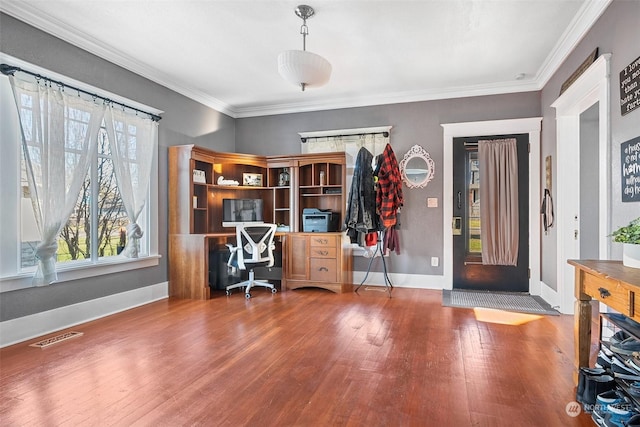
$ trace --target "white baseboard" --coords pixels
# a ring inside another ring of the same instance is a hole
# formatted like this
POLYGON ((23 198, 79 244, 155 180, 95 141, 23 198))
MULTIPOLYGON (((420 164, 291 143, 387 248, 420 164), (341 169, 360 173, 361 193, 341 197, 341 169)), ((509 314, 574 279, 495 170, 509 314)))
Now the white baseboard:
MULTIPOLYGON (((545 283, 542 280, 540 283, 540 297, 542 298, 554 308, 560 311, 560 299, 559 295, 557 291, 551 288, 545 283)), ((573 312, 569 313, 561 313, 564 314, 573 314, 573 312)))
POLYGON ((71 305, 6 321, 0 323, 0 348, 4 347, 67 328, 113 314, 163 299, 168 298, 168 281, 149 286, 71 305))
MULTIPOLYGON (((444 281, 444 276, 411 274, 389 273, 388 276, 391 282, 394 287, 425 289, 435 289, 437 290, 446 289, 444 281)), ((384 272, 370 272, 363 286, 385 286, 384 272)), ((353 271, 353 282, 354 286, 358 286, 362 281, 365 278, 366 272, 360 271, 353 271)))

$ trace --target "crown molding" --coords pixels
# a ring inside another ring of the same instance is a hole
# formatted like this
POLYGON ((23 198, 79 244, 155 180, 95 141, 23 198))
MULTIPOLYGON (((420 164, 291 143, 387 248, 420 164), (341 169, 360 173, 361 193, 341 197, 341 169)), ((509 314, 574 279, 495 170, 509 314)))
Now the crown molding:
POLYGON ((0 2, 0 10, 35 27, 152 81, 233 118, 241 118, 371 106, 479 96, 494 95, 541 90, 613 0, 586 1, 532 80, 525 81, 497 83, 488 85, 465 86, 422 91, 412 91, 325 100, 275 104, 265 106, 243 107, 235 107, 205 93, 176 83, 170 77, 156 69, 146 66, 135 59, 103 44, 90 36, 42 14, 28 2, 0 2))
POLYGON ((574 18, 548 56, 538 71, 536 77, 540 90, 543 88, 566 59, 611 3, 614 0, 597 0, 595 1, 586 1, 574 18))
POLYGON ((486 85, 466 86, 446 88, 439 90, 411 91, 397 93, 379 94, 368 96, 341 98, 336 98, 329 100, 311 101, 255 107, 236 108, 236 118, 246 118, 250 117, 297 113, 348 108, 352 108, 426 101, 481 96, 533 91, 540 90, 535 80, 529 82, 519 82, 497 83, 486 85))
POLYGON ((327 110, 424 101, 482 96, 542 90, 547 83, 610 4, 613 0, 585 1, 582 6, 538 71, 534 79, 527 81, 510 82, 452 88, 445 88, 441 90, 417 91, 351 98, 336 99, 329 101, 305 102, 256 107, 236 108, 236 118, 246 118, 251 117, 327 110))
POLYGON ((225 114, 235 117, 235 110, 229 105, 211 96, 176 83, 170 77, 156 69, 146 66, 135 59, 99 41, 87 34, 69 26, 62 22, 49 16, 46 16, 27 2, 0 2, 0 11, 6 13, 11 16, 78 47, 143 77, 225 114))

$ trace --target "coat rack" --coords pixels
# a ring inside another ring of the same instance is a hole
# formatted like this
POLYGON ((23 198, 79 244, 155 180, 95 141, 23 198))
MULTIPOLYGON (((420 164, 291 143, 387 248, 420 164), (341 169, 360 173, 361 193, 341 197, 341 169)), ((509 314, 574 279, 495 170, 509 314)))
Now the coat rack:
POLYGON ((384 280, 385 288, 388 294, 389 298, 391 298, 391 293, 393 286, 388 275, 384 253, 382 246, 383 243, 381 237, 382 231, 377 231, 377 236, 376 248, 369 261, 367 269, 365 276, 360 284, 356 287, 355 292, 357 293, 360 288, 364 283, 368 277, 371 267, 372 263, 376 256, 379 252, 382 260, 384 280))

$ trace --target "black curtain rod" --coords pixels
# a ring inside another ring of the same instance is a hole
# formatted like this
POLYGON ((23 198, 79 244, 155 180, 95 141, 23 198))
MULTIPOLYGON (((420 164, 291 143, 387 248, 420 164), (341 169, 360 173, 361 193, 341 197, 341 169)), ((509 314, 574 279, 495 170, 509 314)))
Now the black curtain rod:
POLYGON ((321 136, 307 137, 301 137, 301 139, 302 143, 306 143, 308 139, 315 138, 313 139, 324 138, 335 138, 351 136, 355 136, 376 135, 381 134, 385 138, 389 137, 389 132, 387 131, 383 131, 385 132, 380 132, 362 133, 356 134, 334 135, 321 136))
POLYGON ((67 84, 18 67, 9 65, 4 63, 0 65, 0 72, 5 75, 9 75, 13 76, 16 72, 20 72, 28 74, 37 78, 38 79, 43 79, 64 88, 68 88, 102 100, 108 103, 113 104, 148 115, 153 121, 157 121, 162 120, 160 116, 136 108, 90 92, 84 90, 67 84))

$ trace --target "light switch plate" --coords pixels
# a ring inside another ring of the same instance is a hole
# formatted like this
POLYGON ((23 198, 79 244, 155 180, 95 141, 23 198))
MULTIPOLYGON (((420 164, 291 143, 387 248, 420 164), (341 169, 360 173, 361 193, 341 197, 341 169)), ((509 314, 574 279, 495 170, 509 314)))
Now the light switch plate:
POLYGON ((433 198, 429 197, 431 198, 427 198, 427 207, 430 208, 434 208, 438 207, 438 200, 437 198, 433 198))

